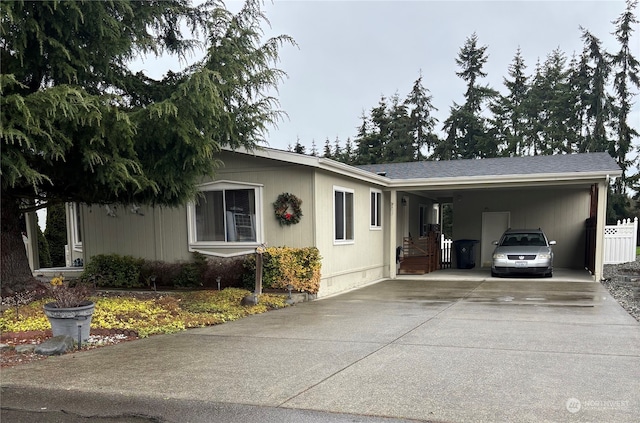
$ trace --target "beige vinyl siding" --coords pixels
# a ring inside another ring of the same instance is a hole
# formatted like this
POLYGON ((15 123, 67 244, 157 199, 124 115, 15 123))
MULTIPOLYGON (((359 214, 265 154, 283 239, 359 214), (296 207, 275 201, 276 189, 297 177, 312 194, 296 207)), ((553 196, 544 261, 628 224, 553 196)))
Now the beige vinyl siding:
POLYGON ((155 228, 153 236, 154 246, 155 252, 155 256, 159 260, 166 261, 187 260, 191 260, 191 255, 188 251, 186 208, 182 206, 174 208, 167 207, 157 208, 154 221, 155 228))
POLYGON ((371 230, 370 225, 370 192, 371 185, 353 179, 342 177, 322 171, 318 171, 315 178, 316 204, 316 216, 317 228, 316 233, 317 245, 323 258, 322 263, 322 281, 319 296, 324 296, 361 286, 378 280, 388 275, 388 256, 385 246, 385 227, 388 223, 389 208, 388 196, 382 196, 382 230, 371 230), (345 243, 334 243, 334 186, 354 191, 354 237, 353 242, 345 243))
POLYGON ((84 251, 86 260, 97 254, 109 254, 113 253, 138 257, 153 260, 163 260, 167 261, 186 260, 190 258, 187 249, 186 226, 186 213, 184 207, 170 208, 161 208, 141 207, 138 211, 143 214, 132 213, 130 206, 109 206, 115 211, 116 217, 108 217, 105 206, 95 206, 83 207, 84 237, 84 251))
MULTIPOLYGON (((461 192, 455 196, 453 204, 453 239, 481 239, 482 212, 510 211, 511 228, 542 228, 550 239, 559 242, 554 248, 555 257, 553 266, 563 268, 584 268, 585 242, 585 221, 589 216, 590 193, 588 188, 535 188, 507 190, 481 190, 470 192, 461 192)), ((479 247, 476 251, 476 263, 480 263, 479 247)))
MULTIPOLYGON (((262 206, 264 234, 269 246, 280 246, 303 247, 314 245, 313 228, 314 213, 313 200, 313 169, 285 163, 223 152, 221 158, 226 165, 218 171, 215 181, 226 180, 241 183, 259 184, 263 186, 263 202, 262 206), (272 204, 282 192, 290 192, 302 200, 303 216, 299 224, 281 227, 276 219, 272 204)), ((175 208, 143 207, 139 210, 145 215, 131 214, 130 207, 116 206, 116 217, 108 217, 104 206, 93 206, 85 209, 84 215, 85 258, 89 258, 97 254, 117 253, 150 259, 168 261, 188 260, 192 257, 189 251, 187 214, 185 205, 175 208)), ((239 247, 241 248, 225 247, 223 248, 203 248, 197 250, 207 254, 226 256, 252 252, 255 248, 239 247)))

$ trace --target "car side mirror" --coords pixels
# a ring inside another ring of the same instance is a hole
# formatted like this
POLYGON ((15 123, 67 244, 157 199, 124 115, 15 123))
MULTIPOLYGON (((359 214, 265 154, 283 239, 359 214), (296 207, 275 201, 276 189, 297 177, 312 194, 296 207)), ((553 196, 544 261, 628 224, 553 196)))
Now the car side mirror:
POLYGON ((498 245, 498 241, 494 240, 493 242, 492 240, 492 244, 497 246, 498 245))
POLYGON ((556 241, 549 241, 549 245, 556 245, 556 241))

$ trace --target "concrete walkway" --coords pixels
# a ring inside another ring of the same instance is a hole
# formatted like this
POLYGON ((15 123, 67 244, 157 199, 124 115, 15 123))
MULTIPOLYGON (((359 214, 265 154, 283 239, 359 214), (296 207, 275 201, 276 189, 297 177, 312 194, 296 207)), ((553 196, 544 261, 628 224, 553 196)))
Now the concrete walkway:
MULTIPOLYGON (((416 278, 381 282, 349 293, 251 317, 223 325, 150 338, 83 353, 67 355, 1 371, 2 394, 20 392, 23 399, 30 390, 72 391, 118 399, 122 404, 151 399, 158 401, 267 407, 280 412, 289 409, 351 414, 361 416, 378 416, 441 422, 637 422, 640 414, 640 324, 627 314, 597 282, 561 282, 554 279, 428 280, 416 278)), ((192 418, 182 416, 182 421, 217 421, 192 418)), ((41 407, 24 399, 22 407, 41 407)))

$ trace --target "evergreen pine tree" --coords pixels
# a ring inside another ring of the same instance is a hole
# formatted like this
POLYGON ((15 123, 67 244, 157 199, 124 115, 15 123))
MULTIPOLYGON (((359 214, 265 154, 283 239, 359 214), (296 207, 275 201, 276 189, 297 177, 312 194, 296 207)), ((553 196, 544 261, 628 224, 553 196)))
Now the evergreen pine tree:
POLYGON ((637 173, 633 181, 628 181, 629 176, 627 172, 630 167, 637 163, 637 156, 632 159, 627 158, 633 147, 633 139, 639 136, 637 131, 629 125, 629 116, 631 112, 632 100, 636 93, 632 90, 640 88, 640 63, 633 53, 630 43, 631 37, 634 31, 634 25, 639 21, 634 13, 638 6, 638 0, 626 0, 626 10, 614 21, 615 27, 615 36, 620 48, 617 53, 613 54, 610 59, 614 74, 613 85, 615 96, 614 113, 615 117, 616 139, 614 157, 623 170, 623 176, 615 181, 615 194, 624 194, 628 185, 637 181, 637 173))
POLYGON ((33 282, 19 229, 21 215, 47 206, 47 202, 74 201, 88 204, 131 203, 175 206, 195 197, 202 177, 213 176, 220 163, 215 156, 222 146, 254 148, 264 142, 267 128, 278 121, 282 115, 275 98, 269 95, 286 74, 275 67, 282 44, 294 43, 288 36, 265 37, 261 27, 265 17, 259 0, 246 0, 238 14, 231 13, 219 2, 208 2, 195 6, 184 0, 167 0, 159 2, 120 0, 116 1, 57 1, 53 2, 11 1, 0 2, 0 19, 2 23, 0 61, 2 65, 0 108, 2 127, 0 138, 2 145, 0 277, 4 294, 22 290, 33 282), (161 79, 152 79, 143 72, 132 73, 126 65, 133 58, 150 54, 159 56, 165 53, 186 57, 199 48, 206 56, 180 72, 171 72, 161 79))
POLYGON ((347 164, 353 164, 353 144, 350 137, 348 137, 345 143, 345 147, 340 161, 341 161, 347 164))
POLYGON ((391 103, 388 110, 387 121, 387 138, 384 145, 384 150, 385 162, 405 162, 414 161, 416 156, 415 147, 411 132, 411 122, 406 103, 401 102, 397 92, 391 99, 391 103))
POLYGON ((295 145, 293 148, 293 152, 299 154, 306 154, 306 150, 305 146, 302 145, 300 141, 300 138, 298 137, 295 145))
POLYGON ((610 119, 611 101, 607 91, 607 87, 610 71, 610 65, 606 58, 606 53, 602 50, 600 40, 584 28, 581 28, 583 41, 585 45, 583 54, 586 58, 586 74, 588 78, 588 89, 586 93, 585 110, 585 116, 588 127, 588 135, 585 141, 584 151, 595 152, 607 151, 615 157, 615 144, 609 142, 606 125, 610 119))
POLYGON ((461 70, 455 73, 467 83, 467 88, 465 94, 465 103, 461 106, 454 105, 451 109, 451 114, 444 124, 444 128, 447 133, 446 145, 451 145, 452 141, 455 146, 455 157, 464 159, 486 157, 492 157, 497 154, 495 142, 487 135, 486 120, 482 113, 484 103, 497 95, 496 91, 486 86, 479 85, 478 80, 488 75, 482 70, 488 59, 487 46, 478 46, 478 40, 475 31, 465 42, 455 61, 461 70))
POLYGON ((496 143, 500 151, 504 151, 506 156, 520 156, 524 152, 526 119, 525 105, 528 92, 528 78, 525 73, 526 66, 519 47, 508 69, 508 74, 511 79, 503 78, 504 85, 507 89, 507 94, 496 97, 490 106, 492 113, 490 134, 496 139, 496 143))
POLYGON ((591 129, 587 115, 588 101, 589 103, 590 70, 588 53, 583 51, 579 58, 573 57, 570 63, 569 89, 573 94, 576 134, 575 144, 573 150, 583 153, 589 150, 589 145, 591 138, 591 129))
POLYGON ((532 82, 527 102, 527 111, 529 122, 527 130, 529 141, 530 154, 543 155, 570 153, 576 140, 577 124, 575 109, 575 100, 569 79, 570 72, 566 65, 566 58, 562 50, 556 49, 546 57, 546 61, 542 65, 538 64, 532 82))
POLYGON ((457 142, 459 135, 459 129, 462 125, 460 120, 462 113, 462 107, 455 103, 450 108, 450 114, 443 124, 443 128, 446 132, 445 138, 440 140, 434 149, 431 158, 437 160, 447 160, 458 159, 457 142))
POLYGON ((369 163, 373 164, 380 163, 384 163, 388 161, 388 159, 385 154, 386 152, 386 145, 389 140, 390 122, 386 97, 382 95, 377 107, 372 108, 370 121, 371 123, 372 130, 368 138, 369 159, 369 163))
POLYGON ((544 120, 546 119, 545 102, 546 93, 544 85, 544 78, 542 66, 539 60, 536 64, 535 70, 530 82, 528 92, 524 104, 525 118, 527 123, 524 132, 524 137, 522 142, 521 155, 537 155, 541 154, 544 134, 544 120))
POLYGON ((326 138, 324 148, 323 157, 331 159, 334 158, 333 154, 332 154, 330 142, 328 138, 326 138))
POLYGON ((334 142, 334 156, 336 159, 337 160, 341 161, 342 155, 343 155, 338 136, 336 136, 336 138, 334 142))
POLYGON ((437 142, 437 136, 433 133, 437 120, 432 116, 432 112, 437 110, 432 103, 432 97, 429 92, 422 84, 422 76, 421 73, 419 77, 414 83, 412 89, 405 101, 405 105, 410 108, 410 125, 409 129, 412 140, 414 144, 415 154, 415 160, 420 161, 423 155, 423 149, 426 148, 425 157, 434 149, 437 142))

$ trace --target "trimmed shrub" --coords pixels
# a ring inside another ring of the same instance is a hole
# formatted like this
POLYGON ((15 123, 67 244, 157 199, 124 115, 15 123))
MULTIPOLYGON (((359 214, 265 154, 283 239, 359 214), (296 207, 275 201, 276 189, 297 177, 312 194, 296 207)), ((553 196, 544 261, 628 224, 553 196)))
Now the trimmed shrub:
POLYGON ((218 289, 217 278, 220 277, 220 288, 223 289, 231 287, 239 288, 243 288, 243 277, 245 270, 243 264, 245 259, 244 256, 226 258, 216 257, 211 257, 207 258, 207 266, 204 272, 202 284, 206 288, 213 288, 218 289))
MULTIPOLYGON (((296 291, 316 294, 319 288, 321 273, 321 257, 316 247, 299 248, 279 247, 270 247, 265 249, 263 256, 263 288, 273 288, 286 289, 289 284, 296 291)), ((255 285, 256 265, 255 255, 246 256, 244 265, 246 270, 244 280, 245 286, 252 290, 255 285)))
POLYGON ((170 263, 162 261, 153 261, 145 260, 141 268, 140 278, 146 287, 151 288, 155 288, 161 290, 172 289, 174 286, 173 281, 177 279, 181 271, 183 264, 178 262, 170 263), (155 285, 152 279, 155 278, 155 285))
POLYGON ((123 256, 116 254, 100 254, 92 257, 86 266, 82 277, 85 279, 95 278, 96 286, 100 287, 121 288, 140 288, 145 286, 145 283, 140 279, 140 275, 144 260, 130 256, 123 256))
POLYGON ((107 288, 139 288, 164 290, 194 288, 218 288, 217 280, 219 276, 221 289, 229 287, 241 288, 244 270, 242 257, 226 258, 208 257, 195 251, 192 261, 186 262, 174 262, 154 261, 114 254, 100 255, 92 257, 83 274, 84 279, 95 278, 97 286, 107 288))
POLYGON ((203 287, 203 278, 207 264, 207 260, 205 256, 197 252, 193 252, 193 262, 183 263, 180 267, 180 271, 177 276, 173 281, 173 286, 177 288, 186 288, 203 287))

